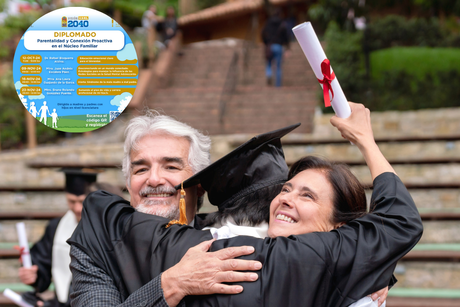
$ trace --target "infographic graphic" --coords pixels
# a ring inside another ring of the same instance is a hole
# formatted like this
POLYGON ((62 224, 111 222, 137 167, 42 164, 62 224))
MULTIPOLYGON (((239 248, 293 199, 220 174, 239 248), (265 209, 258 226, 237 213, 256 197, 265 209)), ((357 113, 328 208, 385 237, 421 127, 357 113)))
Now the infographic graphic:
POLYGON ((69 7, 50 12, 39 19, 30 26, 21 39, 16 50, 13 65, 14 84, 21 102, 33 117, 48 127, 65 132, 83 132, 95 130, 108 124, 120 115, 132 99, 136 87, 139 72, 137 55, 131 39, 120 25, 107 15, 92 9, 80 7, 69 7))

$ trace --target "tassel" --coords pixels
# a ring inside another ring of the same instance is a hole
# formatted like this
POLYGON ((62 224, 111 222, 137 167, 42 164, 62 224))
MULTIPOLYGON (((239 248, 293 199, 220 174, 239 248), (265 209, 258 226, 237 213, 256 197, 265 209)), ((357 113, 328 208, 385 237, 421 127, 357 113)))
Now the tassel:
POLYGON ((183 188, 183 181, 181 184, 181 190, 180 192, 181 194, 179 206, 180 216, 179 221, 177 220, 173 220, 169 222, 166 226, 166 228, 167 228, 174 224, 187 225, 188 223, 186 215, 186 206, 185 199, 186 193, 184 189, 183 188))

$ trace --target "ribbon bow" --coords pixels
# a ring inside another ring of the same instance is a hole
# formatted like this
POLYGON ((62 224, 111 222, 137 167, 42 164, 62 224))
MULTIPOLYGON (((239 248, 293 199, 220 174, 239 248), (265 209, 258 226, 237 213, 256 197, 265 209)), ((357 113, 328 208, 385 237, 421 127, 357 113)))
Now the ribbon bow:
POLYGON ((329 107, 331 106, 331 102, 334 97, 333 89, 332 88, 331 83, 335 76, 334 72, 333 71, 331 75, 330 62, 327 58, 321 64, 321 70, 324 77, 322 80, 318 79, 319 83, 323 85, 323 93, 325 105, 325 107, 329 107), (330 99, 329 92, 330 90, 331 92, 332 96, 330 99))
POLYGON ((20 258, 19 259, 22 264, 22 256, 25 255, 29 254, 29 252, 26 252, 24 247, 17 246, 13 246, 14 249, 18 250, 20 254, 20 258))

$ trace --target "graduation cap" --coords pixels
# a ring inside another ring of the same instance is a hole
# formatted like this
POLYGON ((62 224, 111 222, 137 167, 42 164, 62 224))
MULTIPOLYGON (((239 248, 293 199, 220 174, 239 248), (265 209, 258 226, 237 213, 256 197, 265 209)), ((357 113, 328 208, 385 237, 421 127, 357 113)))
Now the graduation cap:
MULTIPOLYGON (((219 210, 223 210, 227 206, 232 204, 236 200, 260 189, 279 183, 283 183, 287 180, 288 170, 281 144, 280 138, 300 126, 300 123, 259 135, 254 137, 231 152, 183 182, 183 187, 185 188, 200 184, 208 193, 209 202, 213 205, 218 206, 219 210)), ((175 189, 180 189, 182 185, 178 185, 175 189)))
POLYGON ((77 196, 85 194, 89 191, 88 188, 92 183, 96 182, 97 174, 103 171, 89 168, 63 168, 59 170, 64 172, 66 177, 65 182, 65 191, 71 194, 77 195, 77 196))

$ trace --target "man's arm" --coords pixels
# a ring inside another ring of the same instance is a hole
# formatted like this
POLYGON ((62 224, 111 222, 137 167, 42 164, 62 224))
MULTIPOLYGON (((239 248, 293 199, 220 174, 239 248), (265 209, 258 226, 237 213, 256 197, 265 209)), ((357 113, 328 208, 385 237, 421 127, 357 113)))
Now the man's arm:
POLYGON ((73 291, 70 296, 72 306, 98 307, 125 306, 143 306, 168 307, 163 295, 161 284, 161 274, 148 283, 133 293, 123 302, 121 294, 110 277, 102 269, 97 266, 89 256, 76 246, 71 246, 71 262, 70 266, 73 276, 72 285, 73 291))
POLYGON ((239 293, 244 289, 238 285, 224 285, 223 282, 254 281, 258 278, 257 274, 233 272, 239 270, 257 270, 261 268, 261 263, 257 261, 249 261, 237 260, 233 258, 252 253, 255 249, 251 247, 234 247, 211 253, 206 253, 214 240, 210 240, 190 249, 179 263, 158 276, 134 292, 124 301, 119 290, 106 272, 97 266, 89 256, 76 246, 71 246, 71 262, 70 266, 73 276, 73 293, 71 293, 71 300, 72 306, 86 306, 95 307, 102 306, 185 306, 182 300, 185 295, 199 295, 216 293, 227 294, 239 293))

